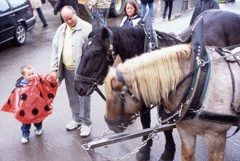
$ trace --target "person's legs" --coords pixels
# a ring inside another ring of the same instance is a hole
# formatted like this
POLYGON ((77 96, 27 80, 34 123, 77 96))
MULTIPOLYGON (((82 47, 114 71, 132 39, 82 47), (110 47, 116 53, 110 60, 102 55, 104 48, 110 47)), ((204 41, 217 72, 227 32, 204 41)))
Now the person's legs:
POLYGON ((38 123, 34 123, 34 125, 36 128, 37 129, 42 129, 42 121, 38 123))
POLYGON ((21 128, 22 132, 22 134, 23 134, 28 137, 30 133, 30 130, 31 124, 22 124, 21 128))
POLYGON ((141 16, 144 17, 146 13, 146 4, 141 4, 141 16))
POLYGON ((28 142, 30 133, 30 130, 31 124, 22 124, 21 128, 22 132, 22 137, 21 141, 23 144, 28 142))
POLYGON ((90 135, 90 126, 92 123, 90 119, 90 96, 83 97, 79 96, 80 104, 80 111, 79 116, 81 119, 82 124, 80 136, 82 137, 86 137, 90 135))
POLYGON ((104 13, 104 9, 99 9, 95 8, 93 12, 94 12, 93 16, 94 16, 93 20, 92 25, 93 30, 97 28, 105 25, 104 13))
POLYGON ((73 82, 74 78, 74 71, 72 70, 68 70, 64 68, 63 71, 65 80, 66 88, 70 106, 72 113, 73 120, 77 122, 82 124, 80 136, 82 137, 86 137, 90 135, 90 126, 92 123, 90 119, 90 96, 83 97, 79 96, 77 92, 74 88, 73 82))
POLYGON ((153 3, 148 3, 150 16, 151 16, 151 20, 154 20, 154 10, 153 3))
POLYGON ((171 18, 172 11, 173 3, 174 2, 168 2, 169 8, 168 20, 172 19, 171 18))
POLYGON ((36 10, 39 16, 39 17, 41 20, 43 24, 43 27, 49 26, 48 25, 43 14, 41 10, 41 8, 37 8, 36 10))
POLYGON ((34 123, 35 128, 36 126, 35 132, 36 137, 37 136, 41 135, 43 131, 42 128, 42 121, 38 123, 34 123))
POLYGON ((109 8, 105 8, 104 11, 104 15, 103 13, 104 17, 104 22, 106 23, 104 23, 107 27, 107 21, 109 14, 110 9, 109 8))
POLYGON ((73 85, 74 75, 74 71, 72 70, 67 70, 67 69, 63 67, 63 73, 65 80, 66 89, 68 97, 69 103, 69 105, 71 109, 73 120, 77 122, 81 122, 81 118, 79 118, 80 107, 80 103, 78 95, 75 90, 73 85))
POLYGON ((163 18, 164 20, 166 16, 167 6, 168 8, 168 4, 165 0, 165 5, 163 14, 163 18))
POLYGON ((93 9, 92 16, 92 30, 94 30, 99 27, 100 27, 100 22, 99 22, 96 9, 94 11, 93 9))
POLYGON ((107 21, 109 14, 109 8, 104 8, 102 9, 95 9, 92 14, 93 18, 92 26, 93 30, 97 28, 97 27, 106 26, 107 26, 107 21))
POLYGON ((65 80, 66 88, 69 101, 70 108, 71 108, 73 120, 79 123, 89 126, 91 125, 90 114, 90 96, 83 97, 79 96, 77 92, 74 88, 73 82, 74 78, 74 71, 72 70, 68 70, 64 68, 63 67, 63 72, 65 80))

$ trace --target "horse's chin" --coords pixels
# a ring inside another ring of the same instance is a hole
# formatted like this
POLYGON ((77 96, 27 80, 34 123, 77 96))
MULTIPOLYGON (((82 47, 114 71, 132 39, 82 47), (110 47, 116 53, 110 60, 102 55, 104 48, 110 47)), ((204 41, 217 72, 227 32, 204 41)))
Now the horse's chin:
POLYGON ((76 84, 74 84, 75 89, 80 96, 88 96, 92 94, 93 93, 95 88, 93 87, 89 87, 85 89, 84 89, 80 87, 76 84))
POLYGON ((115 132, 116 133, 121 133, 125 131, 127 129, 125 128, 121 128, 117 126, 109 125, 108 124, 109 129, 115 132))

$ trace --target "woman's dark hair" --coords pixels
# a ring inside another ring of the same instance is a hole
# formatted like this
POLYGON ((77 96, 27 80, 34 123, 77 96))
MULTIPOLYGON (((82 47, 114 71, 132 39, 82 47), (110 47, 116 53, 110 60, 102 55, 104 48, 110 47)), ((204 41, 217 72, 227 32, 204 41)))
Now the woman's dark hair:
POLYGON ((127 4, 130 4, 134 7, 135 11, 134 16, 137 15, 141 16, 140 15, 140 13, 139 4, 134 0, 130 0, 126 1, 124 9, 124 16, 128 16, 126 12, 126 8, 127 4))

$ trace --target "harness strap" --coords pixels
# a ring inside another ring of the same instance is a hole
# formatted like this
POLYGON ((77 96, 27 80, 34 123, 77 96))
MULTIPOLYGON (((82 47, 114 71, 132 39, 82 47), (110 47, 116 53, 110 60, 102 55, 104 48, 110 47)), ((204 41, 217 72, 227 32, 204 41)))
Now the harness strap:
POLYGON ((201 110, 201 114, 199 116, 200 119, 203 119, 211 121, 215 120, 214 121, 216 122, 229 124, 230 123, 240 123, 240 117, 238 116, 229 115, 214 113, 203 110, 201 110))
MULTIPOLYGON (((235 99, 235 82, 234 75, 232 69, 230 65, 230 61, 226 58, 228 57, 224 58, 227 63, 229 69, 232 82, 232 87, 233 89, 232 94, 231 109, 238 115, 240 115, 240 111, 236 111, 236 109, 234 105, 235 99)), ((226 57, 226 52, 220 48, 216 48, 215 51, 217 51, 218 54, 224 57, 225 55, 226 57)), ((239 61, 236 55, 238 53, 233 53, 235 54, 230 54, 231 57, 232 55, 235 59, 234 63, 235 62, 239 62, 238 63, 240 66, 239 61)), ((232 60, 231 62, 233 62, 232 60)), ((228 54, 228 51, 227 52, 228 54)))
MULTIPOLYGON (((164 110, 164 108, 158 108, 160 117, 159 120, 162 124, 165 123, 174 123, 181 120, 184 117, 185 113, 184 114, 182 113, 183 107, 184 106, 186 106, 181 102, 185 102, 184 100, 187 96, 191 86, 188 86, 187 91, 186 89, 181 100, 179 104, 178 105, 177 109, 169 113, 166 113, 164 110), (171 119, 167 119, 170 117, 172 118, 171 119), (175 116, 173 117, 170 116, 175 116)), ((203 64, 199 64, 179 82, 176 88, 176 89, 180 88, 187 79, 191 79, 190 82, 191 85, 193 75, 197 75, 196 71, 197 72, 200 71, 200 67, 201 68, 203 64)), ((171 92, 170 92, 169 96, 173 93, 171 92)), ((187 112, 186 108, 185 110, 184 108, 185 112, 187 112)), ((198 77, 197 80, 199 77, 198 75, 198 77)), ((190 101, 189 103, 191 103, 190 101)))
POLYGON ((229 136, 226 137, 229 138, 236 134, 240 129, 240 111, 236 111, 235 108, 234 103, 235 89, 235 85, 234 76, 231 68, 230 63, 236 62, 240 65, 239 63, 238 56, 235 55, 238 53, 240 52, 238 52, 233 54, 227 50, 223 50, 222 48, 215 48, 215 51, 224 58, 227 63, 228 67, 230 71, 232 83, 233 88, 232 97, 231 108, 238 116, 229 115, 225 115, 214 113, 209 112, 207 111, 203 111, 203 109, 200 113, 199 118, 211 121, 222 123, 238 123, 237 127, 233 134, 232 134, 229 136), (233 56, 235 59, 235 61, 230 61, 226 58, 229 56, 233 56), (229 55, 226 55, 226 53, 229 53, 229 55))
POLYGON ((145 34, 144 48, 144 52, 148 52, 152 51, 157 48, 158 48, 158 42, 157 38, 156 33, 153 29, 151 20, 150 15, 148 10, 147 12, 141 20, 142 21, 138 22, 138 26, 139 26, 143 27, 145 34))

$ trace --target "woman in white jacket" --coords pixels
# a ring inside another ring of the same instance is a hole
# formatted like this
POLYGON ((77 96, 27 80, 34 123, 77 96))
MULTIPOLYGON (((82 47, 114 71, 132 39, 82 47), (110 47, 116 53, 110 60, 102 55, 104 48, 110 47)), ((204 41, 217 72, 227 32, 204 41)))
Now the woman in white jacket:
POLYGON ((124 16, 122 21, 120 25, 121 26, 126 26, 135 27, 141 19, 139 7, 138 9, 138 5, 135 0, 130 0, 126 2, 124 10, 124 16))
POLYGON ((39 17, 41 20, 43 24, 42 28, 43 27, 47 27, 48 25, 44 16, 42 12, 40 6, 41 8, 42 4, 41 0, 30 0, 30 2, 32 6, 33 9, 36 9, 37 12, 39 17))

